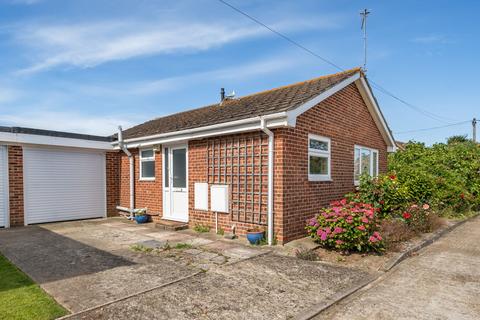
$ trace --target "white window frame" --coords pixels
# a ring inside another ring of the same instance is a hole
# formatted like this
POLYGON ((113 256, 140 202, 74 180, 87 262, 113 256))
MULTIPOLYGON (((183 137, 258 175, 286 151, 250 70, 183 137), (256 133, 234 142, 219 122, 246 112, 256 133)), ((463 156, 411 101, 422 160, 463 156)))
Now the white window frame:
POLYGON ((330 138, 313 134, 309 134, 307 143, 308 151, 308 156, 307 154, 308 162, 307 166, 308 178, 309 181, 332 181, 331 176, 331 140, 330 138), (315 156, 326 157, 328 160, 328 174, 310 174, 310 156, 315 156), (328 146, 328 151, 324 151, 310 148, 310 141, 311 139, 319 141, 326 142, 328 146))
POLYGON ((155 153, 155 149, 151 148, 147 148, 143 149, 139 149, 139 155, 140 169, 139 176, 140 176, 139 180, 142 181, 155 181, 156 177, 156 172, 155 153), (155 165, 154 176, 152 177, 144 177, 142 176, 143 170, 142 171, 143 163, 147 161, 153 161, 155 165), (150 149, 153 153, 153 156, 151 157, 142 157, 142 152, 145 151, 150 151, 150 149))
MULTIPOLYGON (((361 177, 363 173, 362 171, 362 167, 361 160, 362 150, 366 150, 370 151, 370 159, 369 174, 374 177, 378 176, 379 172, 379 153, 378 149, 375 149, 359 145, 355 145, 354 148, 354 154, 353 152, 354 158, 354 167, 355 165, 355 153, 357 149, 360 151, 360 168, 359 177, 361 177), (376 160, 376 172, 373 172, 374 159, 373 154, 373 153, 377 153, 376 160)), ((355 167, 354 170, 354 185, 357 186, 360 184, 360 180, 355 179, 355 167)))

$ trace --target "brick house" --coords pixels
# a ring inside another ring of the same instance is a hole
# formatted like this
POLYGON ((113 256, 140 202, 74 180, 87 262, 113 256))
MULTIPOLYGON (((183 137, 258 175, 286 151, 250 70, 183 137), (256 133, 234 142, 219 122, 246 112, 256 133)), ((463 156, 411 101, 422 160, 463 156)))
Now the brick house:
POLYGON ((255 227, 266 230, 270 244, 275 237, 281 244, 304 236, 305 220, 313 216, 321 207, 353 190, 360 174, 366 172, 372 175, 387 171, 387 153, 395 151, 395 142, 364 75, 359 68, 238 98, 222 97, 220 103, 152 120, 120 132, 113 146, 118 151, 118 193, 112 195, 118 202, 118 209, 125 212, 145 207, 154 221, 172 220, 187 223, 191 227, 200 224, 229 232, 233 229, 240 235, 255 227))

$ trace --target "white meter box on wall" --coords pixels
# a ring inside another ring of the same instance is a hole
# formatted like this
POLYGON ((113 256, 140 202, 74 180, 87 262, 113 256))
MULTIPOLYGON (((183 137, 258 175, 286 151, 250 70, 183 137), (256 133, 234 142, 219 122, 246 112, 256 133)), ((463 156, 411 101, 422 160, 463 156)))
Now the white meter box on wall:
POLYGON ((228 185, 211 185, 210 189, 211 199, 211 211, 218 212, 229 213, 229 189, 228 185))

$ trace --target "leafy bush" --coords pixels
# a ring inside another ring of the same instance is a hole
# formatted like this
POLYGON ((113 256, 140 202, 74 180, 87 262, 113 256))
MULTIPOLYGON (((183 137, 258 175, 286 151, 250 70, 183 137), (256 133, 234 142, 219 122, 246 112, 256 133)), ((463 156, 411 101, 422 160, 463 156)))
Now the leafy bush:
POLYGON ((411 197, 408 188, 398 182, 397 176, 394 173, 389 175, 384 175, 373 178, 366 176, 362 176, 358 192, 347 195, 347 199, 354 202, 371 204, 378 209, 378 215, 382 218, 390 216, 391 213, 405 208, 411 197))
POLYGON ((479 210, 480 206, 480 145, 456 137, 449 140, 448 144, 441 143, 428 147, 421 143, 409 142, 404 150, 390 155, 389 160, 389 170, 397 175, 399 184, 408 190, 410 203, 428 203, 441 210, 448 208, 458 213, 462 213, 471 209, 479 210))
POLYGON ((307 221, 306 229, 310 237, 323 246, 327 248, 332 248, 340 250, 365 252, 372 251, 382 251, 384 246, 383 239, 378 231, 379 226, 375 208, 369 204, 344 200, 334 202, 328 207, 321 210, 320 214, 313 218, 307 221))
POLYGON ((421 206, 414 204, 407 208, 402 214, 401 218, 409 228, 411 230, 416 233, 431 232, 441 226, 442 222, 437 215, 433 212, 428 204, 425 204, 421 206))

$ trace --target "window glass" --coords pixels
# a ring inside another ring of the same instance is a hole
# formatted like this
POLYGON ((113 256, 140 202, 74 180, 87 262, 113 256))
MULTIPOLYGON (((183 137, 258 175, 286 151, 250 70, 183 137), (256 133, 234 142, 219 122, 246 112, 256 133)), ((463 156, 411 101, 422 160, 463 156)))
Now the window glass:
POLYGON ((168 189, 169 185, 169 150, 170 149, 166 148, 164 150, 164 155, 165 159, 164 160, 165 166, 165 170, 164 174, 165 180, 164 184, 168 189))
POLYGON ((155 176, 155 162, 153 161, 143 161, 142 164, 142 175, 141 173, 142 178, 154 178, 155 176))
POLYGON ((328 142, 326 141, 322 141, 314 139, 310 139, 309 146, 312 149, 323 151, 328 151, 328 142))
POLYGON ((329 170, 328 165, 328 157, 323 157, 310 155, 309 160, 310 158, 310 162, 309 173, 311 174, 328 175, 329 170))
POLYGON ((367 173, 371 174, 370 170, 371 156, 371 151, 367 149, 362 149, 361 152, 361 172, 363 173, 367 173))
POLYGON ((141 157, 144 158, 150 158, 154 157, 154 151, 152 150, 142 150, 141 153, 141 157))
POLYGON ((186 188, 186 149, 174 149, 172 153, 173 153, 173 187, 176 188, 186 188))
POLYGON ((373 176, 377 176, 378 174, 378 153, 375 151, 373 151, 373 153, 372 174, 373 176))
POLYGON ((361 169, 360 165, 361 161, 360 154, 360 150, 359 148, 355 148, 354 161, 354 178, 355 180, 359 180, 360 179, 361 169))
POLYGON ((378 176, 378 151, 365 147, 355 146, 354 153, 354 180, 355 184, 358 184, 361 175, 366 173, 372 176, 378 176))
POLYGON ((141 179, 154 179, 155 177, 155 163, 154 152, 153 148, 148 150, 141 150, 140 153, 140 175, 141 179))

